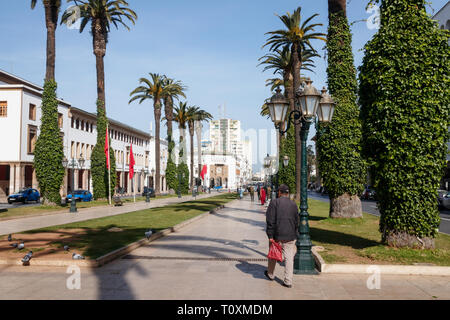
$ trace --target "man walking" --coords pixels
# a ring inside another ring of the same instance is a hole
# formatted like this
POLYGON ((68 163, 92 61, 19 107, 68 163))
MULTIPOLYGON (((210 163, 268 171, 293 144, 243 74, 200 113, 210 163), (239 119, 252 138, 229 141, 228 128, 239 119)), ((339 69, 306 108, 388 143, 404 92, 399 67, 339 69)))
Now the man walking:
MULTIPOLYGON (((285 260, 285 271, 283 285, 288 288, 292 287, 293 274, 294 258, 297 251, 296 242, 298 235, 298 226, 299 220, 297 204, 289 198, 289 187, 283 184, 278 188, 278 198, 271 201, 266 213, 266 219, 267 227, 266 232, 268 236, 270 243, 275 242, 279 242, 282 247, 283 256, 285 260)), ((272 281, 274 280, 274 273, 276 265, 276 260, 269 259, 268 268, 264 273, 267 278, 272 281)))
POLYGON ((254 195, 255 191, 253 186, 250 186, 249 191, 251 199, 251 202, 254 202, 254 195))

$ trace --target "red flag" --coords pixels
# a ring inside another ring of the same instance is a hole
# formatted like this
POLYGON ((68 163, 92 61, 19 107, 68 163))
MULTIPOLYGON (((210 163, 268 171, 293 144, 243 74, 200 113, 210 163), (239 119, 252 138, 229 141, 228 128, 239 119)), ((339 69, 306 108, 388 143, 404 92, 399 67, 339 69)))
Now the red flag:
POLYGON ((105 146, 104 150, 106 158, 107 169, 109 170, 110 168, 110 158, 109 145, 108 128, 106 132, 105 142, 105 146))
POLYGON ((135 162, 132 148, 132 144, 130 147, 130 157, 129 172, 129 176, 131 180, 134 176, 134 168, 135 162))
POLYGON ((203 180, 205 179, 205 175, 207 172, 207 165, 204 165, 202 170, 201 172, 201 176, 203 180))

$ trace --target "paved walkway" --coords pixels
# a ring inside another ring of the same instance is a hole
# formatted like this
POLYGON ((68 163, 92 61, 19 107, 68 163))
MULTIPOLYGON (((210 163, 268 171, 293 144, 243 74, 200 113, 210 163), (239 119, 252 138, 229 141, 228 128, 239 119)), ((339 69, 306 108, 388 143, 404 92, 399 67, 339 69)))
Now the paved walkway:
MULTIPOLYGON (((111 206, 113 207, 106 206, 78 209, 78 213, 70 213, 68 208, 66 213, 59 213, 30 217, 26 217, 10 220, 0 221, 0 236, 17 233, 42 228, 83 221, 104 217, 117 215, 125 213, 137 211, 150 208, 154 208, 193 200, 192 195, 188 195, 181 198, 175 197, 170 198, 153 200, 153 198, 149 204, 144 201, 133 203, 126 203, 122 206, 118 207, 111 206)), ((220 194, 215 192, 210 194, 203 194, 196 197, 196 199, 203 199, 218 195, 220 194)))
POLYGON ((66 284, 70 276, 64 269, 29 267, 0 267, 0 299, 142 299, 207 300, 222 299, 245 300, 310 299, 450 299, 450 277, 389 276, 381 275, 381 290, 371 290, 367 288, 368 275, 339 275, 325 274, 314 276, 295 275, 292 290, 281 286, 283 270, 278 265, 275 274, 277 280, 272 282, 265 279, 263 273, 266 268, 265 256, 268 250, 268 242, 265 233, 265 217, 263 207, 246 200, 230 202, 226 208, 213 215, 208 216, 176 232, 134 251, 128 256, 96 270, 81 269, 81 290, 68 290, 66 284))

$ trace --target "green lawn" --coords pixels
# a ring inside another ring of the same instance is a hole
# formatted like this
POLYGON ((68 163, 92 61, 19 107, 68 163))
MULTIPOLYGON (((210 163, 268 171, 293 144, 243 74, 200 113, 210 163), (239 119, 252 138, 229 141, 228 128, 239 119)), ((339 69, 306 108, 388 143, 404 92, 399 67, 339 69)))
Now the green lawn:
POLYGON ((172 227, 182 222, 205 212, 209 211, 236 199, 236 194, 223 194, 211 198, 171 205, 159 208, 149 209, 108 217, 81 222, 52 227, 26 232, 28 234, 40 234, 51 233, 57 231, 63 235, 71 234, 71 237, 66 238, 62 241, 55 241, 50 245, 60 248, 67 244, 72 248, 81 251, 83 255, 91 259, 95 259, 124 246, 144 238, 144 232, 151 228, 155 232, 172 227), (107 231, 113 227, 124 230, 120 232, 113 232, 107 231), (70 230, 79 230, 72 234, 70 230))
POLYGON ((320 253, 326 263, 391 264, 402 264, 429 263, 444 266, 450 266, 450 236, 440 233, 436 239, 436 249, 432 250, 399 249, 387 247, 381 244, 381 235, 378 230, 379 224, 379 218, 365 213, 363 219, 329 219, 329 204, 318 200, 308 199, 310 218, 310 233, 313 244, 324 247, 325 251, 320 253))
MULTIPOLYGON (((0 221, 5 220, 10 220, 10 219, 42 215, 45 214, 59 212, 66 212, 70 209, 70 204, 66 205, 56 206, 43 205, 26 207, 19 205, 15 208, 0 210, 0 221)), ((95 200, 97 201, 85 202, 77 202, 77 208, 79 209, 95 207, 108 205, 108 200, 95 200)), ((155 198, 151 198, 151 201, 158 199, 164 199, 178 196, 176 195, 163 195, 155 198)), ((125 204, 134 202, 133 198, 121 199, 125 204)), ((140 202, 145 201, 145 197, 137 196, 136 198, 136 202, 140 202)))

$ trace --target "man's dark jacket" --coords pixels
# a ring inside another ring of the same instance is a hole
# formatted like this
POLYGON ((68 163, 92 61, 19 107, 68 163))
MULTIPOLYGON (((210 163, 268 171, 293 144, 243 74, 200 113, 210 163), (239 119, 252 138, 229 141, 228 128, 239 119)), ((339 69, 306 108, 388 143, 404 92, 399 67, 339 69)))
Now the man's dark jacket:
POLYGON ((273 239, 280 241, 292 241, 297 239, 298 225, 299 218, 298 213, 298 209, 296 203, 287 197, 281 197, 271 201, 266 213, 266 219, 267 227, 266 232, 270 240, 273 239))

